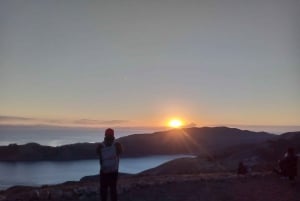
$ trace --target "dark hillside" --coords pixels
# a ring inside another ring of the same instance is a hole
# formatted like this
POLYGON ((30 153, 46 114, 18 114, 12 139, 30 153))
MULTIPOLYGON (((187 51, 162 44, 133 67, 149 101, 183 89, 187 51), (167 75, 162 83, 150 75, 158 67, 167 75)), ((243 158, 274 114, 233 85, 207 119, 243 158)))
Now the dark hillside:
MULTIPOLYGON (((124 137, 117 139, 124 146, 124 153, 121 157, 139 157, 153 155, 185 154, 208 155, 218 155, 219 152, 223 153, 224 149, 228 149, 235 146, 251 145, 265 142, 268 140, 276 140, 279 136, 262 132, 254 132, 232 128, 222 127, 208 128, 210 127, 204 127, 202 128, 191 128, 177 129, 149 134, 137 134, 124 137)), ((8 146, 0 146, 0 161, 29 161, 52 160, 57 160, 61 161, 72 160, 97 159, 96 151, 97 143, 80 143, 56 147, 44 146, 34 143, 22 145, 13 144, 8 146)))
POLYGON ((279 136, 263 132, 254 132, 232 128, 222 127, 216 127, 212 128, 206 127, 201 128, 192 128, 178 129, 162 132, 157 132, 150 135, 146 134, 142 135, 134 135, 121 138, 119 140, 122 144, 126 145, 126 150, 125 155, 133 156, 161 154, 188 154, 207 155, 207 153, 214 154, 227 148, 239 145, 254 144, 264 142, 268 140, 277 138, 279 136))
POLYGON ((96 144, 86 143, 80 143, 55 147, 47 146, 43 146, 36 143, 27 143, 29 144, 21 145, 13 144, 6 146, 0 146, 0 161, 39 161, 48 160, 59 161, 76 160, 91 159, 95 158, 96 144))

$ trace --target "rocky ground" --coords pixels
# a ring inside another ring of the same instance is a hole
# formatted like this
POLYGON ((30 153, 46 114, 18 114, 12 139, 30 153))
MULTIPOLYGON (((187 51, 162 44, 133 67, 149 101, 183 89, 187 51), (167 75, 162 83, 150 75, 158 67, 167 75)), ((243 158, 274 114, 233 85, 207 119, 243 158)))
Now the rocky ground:
MULTIPOLYGON (((209 201, 300 201, 300 183, 291 183, 289 180, 281 178, 271 173, 260 173, 244 176, 240 176, 230 173, 208 173, 210 174, 166 175, 155 176, 145 175, 138 175, 122 177, 120 178, 118 187, 119 201, 209 201)), ((0 192, 0 201, 40 200, 73 201, 88 201, 99 200, 98 187, 98 182, 94 181, 83 181, 81 182, 68 182, 63 184, 51 186, 44 186, 36 188, 32 187, 13 187, 4 191, 0 192)))
POLYGON ((174 179, 164 183, 134 188, 127 192, 121 194, 120 200, 127 201, 134 201, 138 200, 151 201, 153 200, 158 201, 205 201, 300 201, 300 185, 290 184, 287 180, 283 180, 273 175, 268 174, 266 175, 259 174, 259 175, 240 177, 233 175, 194 175, 184 176, 182 175, 174 179))

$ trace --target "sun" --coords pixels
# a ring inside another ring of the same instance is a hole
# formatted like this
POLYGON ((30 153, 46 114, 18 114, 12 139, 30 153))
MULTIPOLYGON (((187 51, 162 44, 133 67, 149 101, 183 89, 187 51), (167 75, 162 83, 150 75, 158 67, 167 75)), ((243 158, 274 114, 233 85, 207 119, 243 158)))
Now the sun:
POLYGON ((173 119, 169 121, 168 125, 173 128, 178 128, 182 126, 183 124, 181 120, 177 119, 173 119))

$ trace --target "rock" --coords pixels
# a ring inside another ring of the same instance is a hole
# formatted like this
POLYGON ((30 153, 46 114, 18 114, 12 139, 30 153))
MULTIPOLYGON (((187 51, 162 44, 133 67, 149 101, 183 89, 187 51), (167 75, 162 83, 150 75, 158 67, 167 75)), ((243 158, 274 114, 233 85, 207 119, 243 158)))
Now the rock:
POLYGON ((63 191, 59 189, 52 189, 50 192, 51 199, 54 200, 60 200, 61 199, 63 195, 63 191))

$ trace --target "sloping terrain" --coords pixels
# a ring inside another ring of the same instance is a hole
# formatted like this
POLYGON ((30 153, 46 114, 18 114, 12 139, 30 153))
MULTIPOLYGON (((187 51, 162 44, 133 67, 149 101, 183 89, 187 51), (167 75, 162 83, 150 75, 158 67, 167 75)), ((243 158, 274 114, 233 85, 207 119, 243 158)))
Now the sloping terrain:
MULTIPOLYGON (((224 127, 216 127, 214 128, 204 127, 202 128, 191 128, 177 129, 149 134, 137 134, 124 137, 117 139, 123 146, 125 150, 121 157, 139 157, 153 155, 182 154, 187 154, 204 155, 211 154, 215 155, 225 149, 235 146, 250 145, 262 143, 272 139, 278 139, 277 135, 261 132, 254 132, 224 127)), ((53 161, 81 160, 88 159, 98 159, 96 152, 97 143, 80 143, 55 147, 44 146, 34 143, 28 143, 30 144, 21 145, 13 144, 6 146, 0 146, 0 161, 40 161, 44 160, 53 161)))

